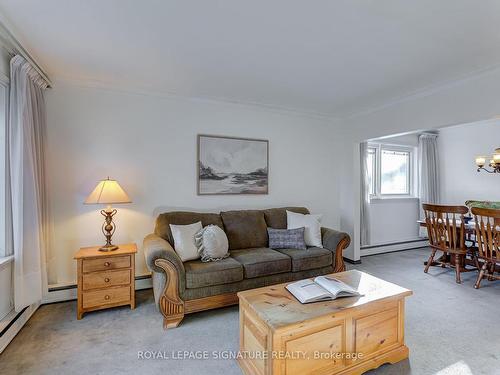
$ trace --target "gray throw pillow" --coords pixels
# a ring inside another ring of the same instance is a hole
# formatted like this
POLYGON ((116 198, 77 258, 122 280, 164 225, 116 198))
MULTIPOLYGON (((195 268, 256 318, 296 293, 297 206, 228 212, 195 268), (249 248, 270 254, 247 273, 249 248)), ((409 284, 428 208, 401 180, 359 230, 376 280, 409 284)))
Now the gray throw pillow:
POLYGON ((269 247, 273 249, 300 249, 305 250, 307 249, 304 237, 305 233, 305 229, 303 226, 302 228, 290 229, 279 229, 267 228, 269 240, 269 247))
POLYGON ((208 225, 195 234, 195 243, 202 262, 218 261, 229 256, 228 247, 228 238, 224 231, 219 227, 215 225, 208 225))

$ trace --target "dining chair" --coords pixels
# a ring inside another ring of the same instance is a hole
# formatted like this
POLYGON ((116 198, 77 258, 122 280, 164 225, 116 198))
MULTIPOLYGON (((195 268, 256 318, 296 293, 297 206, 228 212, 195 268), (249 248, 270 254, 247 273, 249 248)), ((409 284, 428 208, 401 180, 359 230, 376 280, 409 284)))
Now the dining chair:
POLYGON ((428 273, 430 266, 438 265, 444 268, 448 265, 455 267, 456 279, 456 283, 461 283, 460 273, 466 271, 472 271, 465 268, 465 258, 468 250, 465 244, 465 224, 464 215, 469 212, 468 208, 464 206, 449 206, 443 205, 423 204, 423 208, 425 215, 425 219, 431 251, 431 254, 425 266, 424 272, 428 273), (437 250, 443 252, 443 256, 437 260, 434 259, 437 250))
POLYGON ((482 208, 472 207, 472 214, 474 215, 476 226, 476 238, 479 256, 480 260, 484 262, 479 272, 474 288, 478 289, 483 278, 487 276, 489 280, 500 280, 500 276, 495 275, 495 269, 497 264, 500 264, 500 209, 482 208))

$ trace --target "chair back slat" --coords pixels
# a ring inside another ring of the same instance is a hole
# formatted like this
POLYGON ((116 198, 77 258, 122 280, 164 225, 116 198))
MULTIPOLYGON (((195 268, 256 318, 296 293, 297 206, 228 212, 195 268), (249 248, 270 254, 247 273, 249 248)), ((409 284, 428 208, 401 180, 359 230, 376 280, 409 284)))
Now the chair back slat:
POLYGON ((464 215, 468 212, 468 208, 464 206, 449 206, 441 205, 423 204, 423 208, 425 215, 425 219, 430 246, 443 251, 452 250, 461 251, 465 251, 465 226, 464 215))
POLYGON ((480 257, 488 260, 492 262, 496 262, 500 261, 500 210, 484 208, 478 208, 472 207, 472 213, 474 216, 476 224, 476 235, 480 257))

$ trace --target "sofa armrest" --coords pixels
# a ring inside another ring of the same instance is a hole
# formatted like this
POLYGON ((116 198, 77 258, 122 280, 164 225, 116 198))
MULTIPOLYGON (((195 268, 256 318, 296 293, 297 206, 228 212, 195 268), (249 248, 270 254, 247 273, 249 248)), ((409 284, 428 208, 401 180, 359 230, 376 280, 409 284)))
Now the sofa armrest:
POLYGON ((337 231, 333 229, 322 227, 321 231, 323 247, 330 250, 334 253, 334 272, 341 272, 345 270, 345 264, 343 258, 343 250, 349 246, 350 242, 350 237, 347 233, 343 232, 337 231))
POLYGON ((153 285, 153 290, 155 294, 155 298, 158 302, 158 306, 161 312, 164 316, 164 328, 176 327, 182 320, 184 316, 184 302, 181 297, 185 289, 185 269, 183 263, 170 244, 165 240, 155 234, 150 234, 144 238, 143 247, 147 266, 151 271, 165 274, 165 283, 161 287, 153 285))
POLYGON ((178 271, 183 277, 185 272, 183 262, 168 242, 154 233, 148 235, 144 238, 143 247, 147 268, 153 272, 163 272, 165 271, 156 264, 156 259, 164 259, 172 263, 178 271))

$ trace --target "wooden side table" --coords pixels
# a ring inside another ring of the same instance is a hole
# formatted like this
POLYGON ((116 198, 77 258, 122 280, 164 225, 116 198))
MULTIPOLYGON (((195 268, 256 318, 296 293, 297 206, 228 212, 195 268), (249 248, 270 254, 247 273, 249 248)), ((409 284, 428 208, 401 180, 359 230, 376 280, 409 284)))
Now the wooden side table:
POLYGON ((78 298, 77 307, 77 319, 82 319, 83 313, 87 312, 119 306, 130 305, 131 309, 135 309, 135 255, 137 251, 137 247, 135 243, 120 245, 116 251, 103 252, 98 250, 100 246, 80 248, 74 257, 77 261, 77 284, 78 290, 77 294, 78 298))

